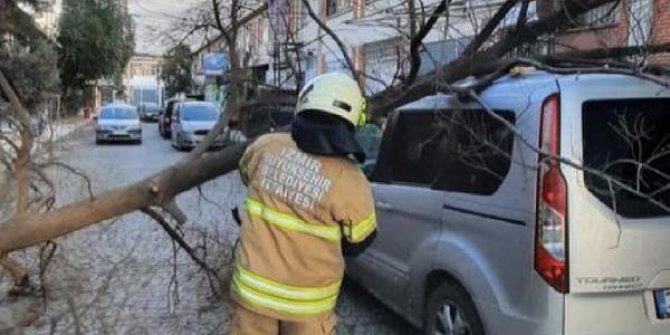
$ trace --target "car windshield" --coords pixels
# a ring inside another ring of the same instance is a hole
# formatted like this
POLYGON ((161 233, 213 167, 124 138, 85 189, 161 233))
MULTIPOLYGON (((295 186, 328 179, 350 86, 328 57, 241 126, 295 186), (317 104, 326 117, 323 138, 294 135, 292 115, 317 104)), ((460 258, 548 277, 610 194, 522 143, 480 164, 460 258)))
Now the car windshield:
POLYGON ((149 113, 158 113, 159 109, 160 109, 158 105, 145 105, 144 110, 149 113))
POLYGON ((134 119, 138 117, 134 109, 126 107, 107 107, 102 109, 100 116, 100 119, 134 119))
POLYGON ((181 115, 181 119, 184 121, 214 121, 218 119, 219 113, 213 105, 185 105, 182 110, 181 115))

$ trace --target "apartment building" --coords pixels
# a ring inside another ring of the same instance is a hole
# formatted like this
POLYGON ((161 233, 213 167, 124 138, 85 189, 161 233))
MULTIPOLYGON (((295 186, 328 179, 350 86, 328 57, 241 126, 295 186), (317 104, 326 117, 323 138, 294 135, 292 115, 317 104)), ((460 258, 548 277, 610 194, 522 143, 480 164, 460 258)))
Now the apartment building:
MULTIPOLYGON (((576 19, 574 28, 556 37, 555 41, 555 51, 574 49, 585 50, 600 48, 652 45, 670 42, 670 0, 622 0, 618 4, 599 7, 576 19)), ((670 64, 670 53, 649 56, 649 61, 658 64, 670 64)), ((548 9, 559 0, 539 0, 540 7, 548 9)))
MULTIPOLYGON (((401 0, 307 0, 314 11, 338 37, 346 47, 346 51, 358 71, 365 73, 364 84, 369 93, 378 91, 402 78, 408 68, 409 41, 406 37, 410 30, 410 11, 420 20, 421 15, 429 15, 439 5, 439 0, 423 1, 423 8, 410 9, 408 1, 401 0)), ((240 50, 244 50, 249 66, 267 70, 265 78, 268 84, 285 88, 295 88, 301 86, 304 82, 321 73, 347 69, 345 58, 337 44, 317 23, 309 17, 307 9, 302 0, 274 0, 268 2, 269 7, 267 15, 252 21, 244 31, 245 37, 240 39, 241 46, 240 50)), ((502 1, 496 0, 465 0, 451 2, 449 19, 442 16, 424 40, 424 50, 421 55, 423 73, 456 57, 481 25, 493 14, 502 1)))
MULTIPOLYGON (((357 71, 365 73, 364 85, 368 93, 374 93, 402 79, 409 67, 409 49, 410 13, 420 18, 433 12, 440 0, 425 0, 421 8, 410 9, 409 2, 402 0, 307 0, 319 17, 341 40, 357 71)), ((271 0, 267 14, 249 22, 240 35, 238 49, 242 51, 244 64, 256 71, 258 79, 272 85, 290 89, 300 87, 304 82, 321 73, 333 71, 347 71, 346 63, 339 47, 314 20, 310 19, 302 0, 271 0)), ((670 43, 670 0, 623 0, 615 7, 606 5, 575 18, 574 27, 524 51, 536 54, 607 47, 670 43)), ((441 17, 424 40, 421 56, 422 62, 421 73, 429 71, 456 58, 475 34, 497 10, 503 0, 454 0, 450 3, 448 16, 441 17)), ((528 19, 532 21, 545 17, 558 6, 562 0, 537 0, 530 3, 528 19)), ((503 20, 502 27, 515 25, 519 10, 518 6, 503 20)), ((648 58, 655 63, 670 63, 670 54, 660 54, 648 58)))
POLYGON ((124 74, 124 78, 129 79, 135 77, 147 76, 151 76, 156 77, 160 75, 161 66, 163 61, 162 56, 146 54, 135 54, 129 61, 126 67, 124 74))

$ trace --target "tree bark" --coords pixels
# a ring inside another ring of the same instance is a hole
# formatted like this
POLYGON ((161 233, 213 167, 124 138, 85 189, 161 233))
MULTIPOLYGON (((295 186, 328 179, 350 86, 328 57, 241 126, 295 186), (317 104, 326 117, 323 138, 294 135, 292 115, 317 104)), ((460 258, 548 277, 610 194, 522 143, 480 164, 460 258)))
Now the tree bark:
POLYGON ((151 206, 160 206, 179 194, 216 177, 237 169, 237 163, 247 145, 246 143, 229 147, 216 153, 206 154, 199 158, 170 167, 141 181, 122 188, 105 192, 93 198, 80 201, 47 213, 28 215, 12 218, 0 224, 0 251, 5 253, 35 245, 81 229, 93 224, 137 210, 151 206))
MULTIPOLYGON (((9 252, 59 237, 102 221, 151 206, 161 206, 169 202, 178 194, 216 177, 234 170, 247 144, 238 144, 215 153, 200 153, 143 180, 125 187, 105 192, 92 198, 80 201, 44 214, 27 214, 14 217, 0 224, 0 253, 9 252)), ((391 111, 393 107, 430 94, 435 84, 441 82, 448 83, 482 71, 488 63, 494 63, 514 47, 533 40, 539 35, 556 30, 565 25, 566 17, 562 10, 546 19, 529 24, 485 50, 477 52, 471 57, 462 57, 430 74, 417 77, 417 83, 409 87, 393 87, 373 97, 372 104, 376 116, 384 115, 391 111)), ((576 0, 566 0, 568 12, 573 16, 614 0, 588 0, 584 2, 576 0)))
POLYGON ((530 23, 519 29, 515 29, 504 38, 487 49, 477 52, 472 55, 463 54, 457 59, 445 65, 430 73, 418 77, 412 86, 397 85, 375 95, 370 98, 372 118, 384 117, 394 109, 407 103, 435 93, 435 83, 448 83, 460 80, 470 75, 480 67, 487 64, 495 62, 517 46, 536 40, 541 35, 562 29, 570 22, 570 18, 607 3, 611 3, 617 0, 564 0, 564 7, 545 19, 530 23))

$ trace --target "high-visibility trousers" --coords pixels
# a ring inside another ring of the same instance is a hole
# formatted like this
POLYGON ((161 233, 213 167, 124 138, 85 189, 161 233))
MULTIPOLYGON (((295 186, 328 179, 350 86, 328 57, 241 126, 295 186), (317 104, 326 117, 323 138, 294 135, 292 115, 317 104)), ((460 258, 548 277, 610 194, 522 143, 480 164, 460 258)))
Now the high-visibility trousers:
POLYGON ((229 334, 234 335, 331 335, 335 334, 336 317, 334 313, 322 318, 317 319, 313 321, 301 322, 285 321, 272 318, 256 313, 236 304, 235 304, 232 321, 229 327, 229 334))

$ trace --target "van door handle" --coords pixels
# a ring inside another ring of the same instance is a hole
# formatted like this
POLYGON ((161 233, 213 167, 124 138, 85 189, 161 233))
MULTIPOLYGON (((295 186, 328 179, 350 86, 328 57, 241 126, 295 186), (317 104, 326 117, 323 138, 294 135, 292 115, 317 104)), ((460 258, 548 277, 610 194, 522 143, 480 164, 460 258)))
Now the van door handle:
POLYGON ((382 201, 377 201, 376 204, 377 208, 381 209, 379 210, 389 211, 393 210, 393 206, 390 203, 382 201))

